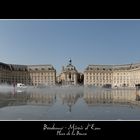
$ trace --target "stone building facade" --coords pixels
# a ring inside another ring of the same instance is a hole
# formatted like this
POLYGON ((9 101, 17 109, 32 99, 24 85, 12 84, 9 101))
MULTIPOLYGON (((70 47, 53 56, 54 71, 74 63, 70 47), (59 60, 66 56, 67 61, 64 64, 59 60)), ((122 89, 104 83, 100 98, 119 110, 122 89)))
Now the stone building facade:
POLYGON ((44 85, 55 85, 56 83, 62 85, 80 85, 84 84, 86 86, 90 86, 111 87, 134 87, 139 86, 140 88, 140 63, 131 64, 117 65, 88 65, 86 69, 84 71, 84 75, 83 73, 79 73, 74 65, 72 65, 72 61, 70 58, 68 65, 65 66, 67 67, 62 67, 62 70, 60 74, 56 78, 56 71, 52 65, 22 65, 8 64, 0 62, 0 84, 11 84, 22 83, 26 85, 31 85, 35 86, 44 85))
POLYGON ((140 85, 140 63, 136 63, 134 64, 116 65, 90 65, 85 69, 84 74, 84 85, 90 85, 104 87, 104 86, 119 87, 135 87, 136 85, 140 85))
POLYGON ((56 71, 53 67, 52 65, 30 65, 29 64, 28 69, 30 80, 30 85, 43 85, 41 84, 46 85, 55 85, 56 79, 56 71))
POLYGON ((59 82, 63 85, 77 85, 78 83, 78 74, 79 74, 75 67, 75 66, 72 65, 72 61, 70 58, 69 63, 65 68, 63 65, 62 70, 62 71, 60 75, 58 76, 59 82))
POLYGON ((42 85, 55 85, 56 79, 56 71, 52 65, 18 65, 10 64, 0 63, 0 84, 11 84, 22 83, 26 85, 31 85, 35 86, 42 85))

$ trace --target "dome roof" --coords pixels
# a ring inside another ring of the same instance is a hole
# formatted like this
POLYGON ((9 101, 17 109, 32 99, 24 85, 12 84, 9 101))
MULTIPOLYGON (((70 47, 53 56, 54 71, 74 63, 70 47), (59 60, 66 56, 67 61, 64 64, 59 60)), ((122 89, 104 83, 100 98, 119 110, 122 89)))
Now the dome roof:
POLYGON ((73 64, 68 64, 65 69, 66 70, 76 70, 75 66, 71 65, 73 64))
POLYGON ((76 67, 72 65, 72 61, 73 60, 69 59, 69 63, 65 68, 63 67, 62 71, 76 71, 77 72, 76 68, 74 68, 76 67))

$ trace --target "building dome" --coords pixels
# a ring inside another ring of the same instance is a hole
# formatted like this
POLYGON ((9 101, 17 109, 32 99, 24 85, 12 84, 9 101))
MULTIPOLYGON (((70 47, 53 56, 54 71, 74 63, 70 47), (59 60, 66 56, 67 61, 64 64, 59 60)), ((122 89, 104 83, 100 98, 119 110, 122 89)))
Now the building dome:
POLYGON ((75 67, 75 66, 72 65, 72 61, 73 60, 69 59, 69 64, 64 68, 63 66, 63 71, 77 71, 75 67))
POLYGON ((60 80, 58 81, 61 81, 62 85, 76 85, 78 82, 78 76, 79 76, 78 72, 75 67, 75 66, 72 65, 72 61, 70 58, 69 61, 68 65, 64 66, 66 67, 62 66, 62 71, 60 75, 60 80))

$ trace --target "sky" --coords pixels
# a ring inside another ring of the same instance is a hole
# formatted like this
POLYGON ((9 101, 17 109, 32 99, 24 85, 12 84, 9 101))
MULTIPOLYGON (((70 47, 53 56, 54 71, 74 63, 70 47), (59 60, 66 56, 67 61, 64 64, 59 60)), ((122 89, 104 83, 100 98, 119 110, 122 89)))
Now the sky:
POLYGON ((46 64, 52 64, 58 73, 60 73, 62 69, 62 66, 66 66, 70 57, 72 59, 72 63, 76 68, 79 72, 83 72, 86 67, 90 64, 121 64, 140 63, 140 20, 80 20, 0 20, 0 62, 11 64, 21 64, 26 65, 33 64, 31 65, 46 64))

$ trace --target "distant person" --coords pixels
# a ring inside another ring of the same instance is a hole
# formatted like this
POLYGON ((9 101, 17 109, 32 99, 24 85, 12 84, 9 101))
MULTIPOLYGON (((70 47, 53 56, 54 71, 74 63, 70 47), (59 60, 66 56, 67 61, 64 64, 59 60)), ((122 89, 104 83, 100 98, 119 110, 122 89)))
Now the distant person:
POLYGON ((15 95, 15 83, 13 83, 14 91, 13 95, 14 93, 15 95))
POLYGON ((13 87, 15 88, 15 83, 13 83, 13 87))

